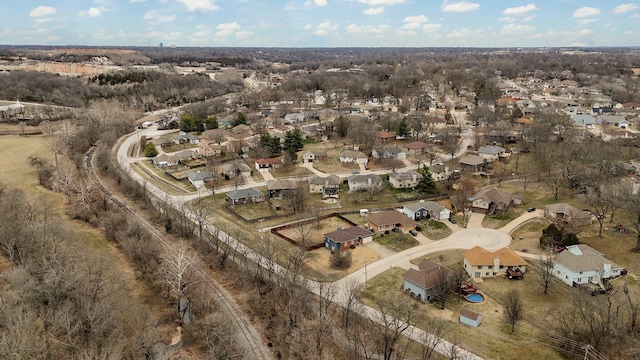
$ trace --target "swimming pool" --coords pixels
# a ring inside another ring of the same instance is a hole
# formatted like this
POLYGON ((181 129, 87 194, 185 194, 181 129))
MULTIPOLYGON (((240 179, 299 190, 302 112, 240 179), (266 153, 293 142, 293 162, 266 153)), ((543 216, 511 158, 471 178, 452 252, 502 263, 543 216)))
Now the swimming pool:
POLYGON ((477 293, 473 293, 473 294, 466 295, 465 298, 468 301, 472 303, 479 303, 484 301, 484 296, 481 294, 477 293))

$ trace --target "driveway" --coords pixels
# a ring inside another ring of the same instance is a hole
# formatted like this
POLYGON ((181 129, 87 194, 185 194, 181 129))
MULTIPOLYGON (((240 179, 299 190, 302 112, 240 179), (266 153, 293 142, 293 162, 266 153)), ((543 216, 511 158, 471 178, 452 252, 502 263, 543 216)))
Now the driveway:
POLYGON ((264 180, 264 181, 268 181, 275 180, 273 176, 270 172, 260 172, 264 180))
POLYGON ((471 212, 470 218, 469 219, 467 223, 467 228, 482 228, 482 222, 485 216, 485 214, 471 212))
POLYGON ((526 212, 503 227, 499 229, 501 231, 507 234, 509 234, 518 227, 523 224, 527 222, 536 218, 544 218, 544 211, 539 209, 532 212, 526 212))

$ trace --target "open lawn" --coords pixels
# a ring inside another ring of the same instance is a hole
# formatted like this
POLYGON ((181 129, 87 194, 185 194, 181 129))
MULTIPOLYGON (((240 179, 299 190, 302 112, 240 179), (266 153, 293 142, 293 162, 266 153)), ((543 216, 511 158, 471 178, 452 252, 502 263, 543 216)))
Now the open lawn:
POLYGON ((187 182, 181 182, 177 181, 170 176, 166 174, 161 170, 152 165, 150 161, 144 161, 131 164, 131 168, 144 178, 165 192, 171 195, 182 195, 195 190, 191 184, 187 182))
POLYGON ((295 165, 291 165, 287 168, 283 166, 276 169, 276 170, 270 173, 275 179, 281 178, 285 178, 298 176, 301 177, 311 176, 314 174, 306 168, 295 165))
POLYGON ((494 229, 498 229, 503 227, 524 213, 527 210, 521 206, 519 207, 511 207, 508 212, 502 213, 503 212, 493 215, 484 217, 482 222, 482 226, 486 228, 494 229))
POLYGON ((53 157, 48 147, 46 138, 39 136, 28 137, 16 136, 3 136, 0 141, 0 179, 8 188, 19 189, 24 191, 29 194, 36 195, 47 191, 40 187, 37 177, 37 169, 30 162, 29 157, 34 156, 42 158, 53 163, 53 157))
MULTIPOLYGON (((541 321, 551 316, 549 308, 554 306, 554 302, 563 297, 562 292, 558 291, 557 298, 553 293, 546 297, 532 292, 542 293, 539 289, 533 288, 525 280, 512 282, 504 278, 488 280, 486 285, 482 290, 486 296, 486 300, 478 304, 469 303, 455 294, 446 305, 446 309, 441 310, 438 304, 427 304, 418 302, 418 311, 414 319, 418 327, 425 323, 424 319, 441 319, 447 321, 449 330, 444 332, 444 338, 449 341, 455 342, 467 349, 487 359, 563 359, 550 344, 549 338, 543 331, 526 321, 529 317, 534 317, 539 315, 538 311, 525 314, 526 319, 517 324, 515 334, 510 333, 510 327, 503 319, 503 307, 500 303, 505 292, 514 286, 521 287, 528 289, 529 293, 522 293, 528 298, 524 301, 529 305, 541 300, 547 306, 543 307, 546 314, 541 311, 542 316, 541 321), (463 308, 482 314, 482 324, 476 329, 459 323, 459 311, 463 308), (499 287, 502 291, 493 290, 499 287)), ((363 288, 357 297, 366 304, 376 308, 377 299, 387 296, 391 291, 402 293, 402 278, 406 270, 394 268, 370 280, 367 288, 363 288)), ((452 258, 457 257, 443 253, 444 258, 452 258)), ((527 305, 527 310, 533 307, 527 305)))
POLYGON ((341 163, 337 155, 334 159, 330 157, 328 161, 314 163, 314 168, 322 172, 329 174, 350 173, 355 171, 359 171, 359 165, 352 163, 341 163))
POLYGON ((275 215, 268 203, 265 201, 258 203, 252 203, 232 206, 232 211, 244 218, 248 220, 257 219, 263 218, 268 216, 275 215))
POLYGON ((430 239, 435 240, 439 240, 444 238, 450 235, 452 231, 449 227, 442 223, 442 222, 430 219, 423 219, 419 221, 418 225, 420 228, 420 232, 430 239))
POLYGON ((315 221, 308 223, 301 222, 289 228, 278 231, 283 235, 288 237, 296 241, 301 241, 304 237, 307 244, 318 244, 324 242, 324 234, 335 231, 339 228, 347 228, 352 226, 336 216, 321 220, 319 223, 315 221))
POLYGON ((331 268, 330 263, 331 254, 329 250, 325 248, 318 249, 308 252, 306 265, 311 271, 310 275, 316 280, 322 280, 329 281, 339 279, 355 271, 362 270, 365 263, 371 264, 379 259, 379 255, 368 247, 366 246, 358 246, 354 249, 348 250, 352 256, 352 264, 348 269, 342 270, 336 270, 331 268))
POLYGON ((512 233, 513 240, 509 247, 511 250, 533 253, 540 251, 539 244, 539 240, 542 234, 542 230, 547 227, 550 223, 548 220, 539 218, 528 222, 515 229, 512 233))
POLYGON ((410 248, 418 245, 419 243, 416 239, 408 234, 397 232, 390 232, 389 234, 379 235, 374 238, 374 242, 375 242, 393 251, 399 252, 410 248))

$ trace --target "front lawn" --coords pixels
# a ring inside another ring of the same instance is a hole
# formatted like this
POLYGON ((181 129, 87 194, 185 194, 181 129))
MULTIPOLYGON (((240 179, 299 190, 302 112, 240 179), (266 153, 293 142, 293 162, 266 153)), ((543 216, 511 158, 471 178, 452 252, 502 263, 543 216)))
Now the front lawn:
POLYGON ((503 227, 524 213, 524 208, 513 208, 506 212, 501 212, 494 215, 489 216, 485 216, 482 222, 482 226, 486 228, 494 229, 498 229, 503 227))
POLYGON ((431 219, 423 219, 419 221, 420 232, 428 238, 434 240, 439 240, 444 238, 450 235, 452 231, 448 226, 441 222, 431 219))
POLYGON ((415 246, 419 244, 417 240, 408 234, 397 232, 391 232, 388 234, 382 234, 374 238, 375 242, 393 251, 399 252, 410 248, 415 246))

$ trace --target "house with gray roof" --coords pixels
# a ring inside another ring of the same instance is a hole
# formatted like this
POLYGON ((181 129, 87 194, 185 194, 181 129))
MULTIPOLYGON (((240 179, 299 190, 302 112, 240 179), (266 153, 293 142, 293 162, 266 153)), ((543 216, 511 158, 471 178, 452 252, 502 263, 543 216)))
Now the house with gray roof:
POLYGON ((188 143, 198 145, 200 139, 197 137, 189 134, 183 133, 181 133, 181 134, 173 138, 173 142, 176 144, 184 144, 188 143))
POLYGON ((555 257, 554 261, 553 274, 562 281, 571 286, 590 283, 603 286, 603 280, 614 278, 618 276, 626 274, 627 271, 621 266, 608 259, 601 253, 585 244, 578 244, 569 246, 555 257))
POLYGON ((376 174, 372 173, 370 174, 360 174, 352 175, 347 178, 350 191, 359 190, 368 190, 374 187, 383 187, 383 182, 380 176, 376 174))
POLYGON ((173 166, 175 166, 179 164, 179 160, 177 157, 163 153, 153 158, 153 162, 156 167, 161 168, 173 166))
POLYGON ((228 204, 233 205, 238 205, 252 203, 257 203, 265 201, 265 195, 258 190, 254 188, 248 188, 246 189, 239 189, 228 192, 226 200, 228 204))
POLYGON ((405 172, 392 172, 389 176, 389 181, 391 185, 395 188, 415 188, 423 177, 423 175, 414 170, 410 170, 405 172))
POLYGON ((474 173, 484 171, 488 164, 488 160, 483 157, 475 155, 467 155, 459 159, 459 163, 463 171, 474 173))
POLYGON ((360 151, 350 150, 346 150, 341 152, 339 156, 341 163, 348 163, 367 164, 368 162, 368 156, 364 153, 360 151))
POLYGON ((426 218, 431 218, 439 220, 448 219, 451 215, 451 211, 442 205, 436 202, 432 201, 419 201, 421 202, 412 203, 403 205, 402 211, 406 216, 415 220, 420 220, 426 218))
POLYGON ((545 206, 544 213, 546 218, 560 225, 583 226, 590 225, 592 222, 592 215, 573 206, 567 203, 558 203, 545 206))
POLYGON ((197 172, 191 172, 187 174, 187 177, 189 181, 194 187, 199 188, 205 185, 207 181, 213 180, 217 177, 214 173, 205 171, 199 171, 197 172))
POLYGON ((324 243, 326 248, 332 251, 344 251, 350 248, 370 242, 373 240, 374 233, 368 230, 358 226, 352 226, 352 227, 343 229, 339 228, 335 231, 324 234, 324 243))
POLYGON ((443 284, 450 281, 453 286, 453 271, 428 259, 423 259, 418 266, 418 270, 414 269, 410 269, 405 273, 403 281, 403 289, 413 297, 423 302, 432 301, 442 293, 443 289, 443 284))
POLYGON ((277 198, 281 197, 288 191, 294 190, 299 186, 299 182, 297 181, 286 179, 279 179, 277 180, 272 180, 267 182, 267 196, 270 198, 277 198))
POLYGON ((506 149, 499 146, 490 145, 488 146, 483 146, 478 148, 477 152, 478 156, 482 157, 490 161, 498 160, 499 158, 504 157, 506 153, 506 149))
POLYGON ((591 115, 585 114, 577 114, 571 116, 571 120, 574 126, 579 127, 594 127, 595 125, 600 123, 598 119, 597 119, 591 115))
POLYGON ((340 179, 336 174, 332 174, 325 177, 318 176, 314 176, 310 178, 308 182, 309 186, 309 193, 318 193, 322 194, 322 198, 325 199, 330 197, 337 198, 339 195, 340 179))

